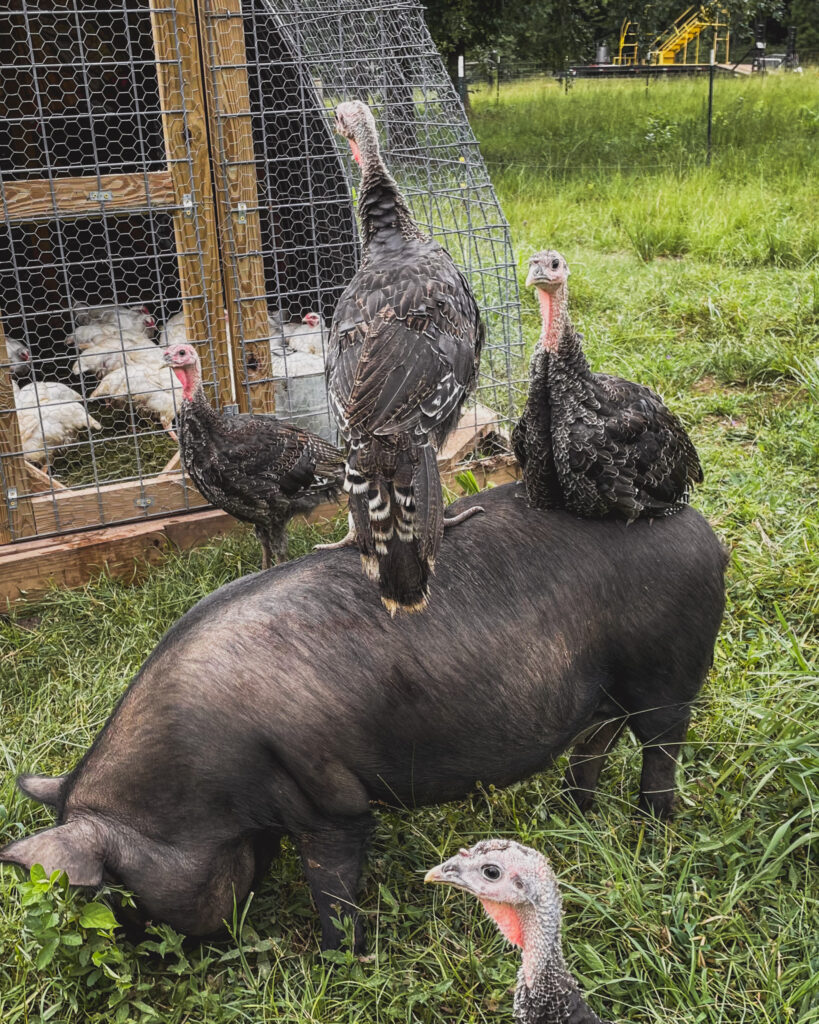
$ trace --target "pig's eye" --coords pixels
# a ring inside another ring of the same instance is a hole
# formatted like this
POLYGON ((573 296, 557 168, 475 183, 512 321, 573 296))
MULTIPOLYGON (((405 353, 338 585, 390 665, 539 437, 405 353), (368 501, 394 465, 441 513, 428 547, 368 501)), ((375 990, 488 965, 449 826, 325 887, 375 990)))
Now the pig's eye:
POLYGON ((501 870, 496 864, 488 864, 483 866, 482 873, 485 878, 491 881, 495 881, 499 879, 501 875, 501 870))

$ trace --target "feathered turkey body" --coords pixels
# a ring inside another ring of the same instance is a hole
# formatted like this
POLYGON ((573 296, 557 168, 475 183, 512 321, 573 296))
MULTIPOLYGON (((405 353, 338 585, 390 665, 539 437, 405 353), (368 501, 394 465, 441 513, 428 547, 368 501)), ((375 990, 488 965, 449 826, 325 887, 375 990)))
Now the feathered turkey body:
POLYGON ((436 451, 456 424, 461 407, 475 385, 484 330, 473 294, 448 252, 417 229, 407 204, 381 158, 373 115, 364 103, 354 102, 338 106, 336 129, 348 139, 362 172, 358 206, 363 246, 362 265, 337 304, 330 333, 326 369, 331 408, 349 447, 344 488, 350 493, 350 513, 365 572, 379 582, 382 600, 390 612, 421 610, 427 603, 428 581, 444 529, 444 510, 436 451))
POLYGON ((519 1024, 605 1024, 586 1003, 564 960, 561 941, 562 901, 558 884, 548 860, 536 850, 507 839, 493 839, 479 842, 432 869, 425 876, 426 882, 447 884, 463 890, 479 899, 486 913, 491 917, 507 940, 522 949, 522 965, 518 973, 514 1004, 514 1015, 519 1024))
POLYGON ((513 449, 522 468, 529 504, 539 508, 564 508, 582 517, 622 516, 628 520, 669 515, 679 511, 688 501, 689 487, 704 478, 696 450, 679 420, 650 388, 613 376, 592 372, 582 349, 582 336, 575 331, 567 313, 567 263, 559 253, 547 251, 532 257, 527 284, 536 284, 543 318, 543 332, 530 366, 530 390, 524 414, 513 432, 513 449))
POLYGON ((336 447, 311 432, 294 427, 272 416, 248 414, 229 416, 217 412, 207 400, 202 387, 199 357, 190 344, 168 348, 165 358, 181 382, 183 391, 178 420, 178 432, 182 463, 199 491, 211 503, 239 519, 253 524, 262 547, 264 568, 286 555, 286 525, 294 515, 309 511, 321 502, 336 497, 343 481, 344 457, 336 447))

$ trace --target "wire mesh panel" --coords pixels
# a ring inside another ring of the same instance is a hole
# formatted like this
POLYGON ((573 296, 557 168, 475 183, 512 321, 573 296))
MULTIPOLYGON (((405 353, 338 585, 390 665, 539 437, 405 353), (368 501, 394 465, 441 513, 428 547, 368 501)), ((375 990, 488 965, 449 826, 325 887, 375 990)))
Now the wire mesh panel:
POLYGON ((230 385, 222 296, 207 161, 207 138, 194 7, 185 0, 151 3, 13 0, 0 11, 0 201, 0 542, 155 515, 204 503, 173 466, 177 446, 172 428, 178 399, 174 378, 162 362, 161 341, 184 336, 200 343, 206 375, 228 402, 230 385))
POLYGON ((508 229, 464 112, 426 28, 420 4, 388 0, 363 6, 353 0, 316 0, 308 5, 291 0, 210 0, 206 3, 209 69, 220 173, 216 195, 224 210, 225 261, 237 268, 234 325, 240 342, 241 385, 250 408, 261 409, 273 397, 278 413, 325 433, 332 431, 322 373, 326 328, 338 298, 357 266, 359 255, 354 214, 354 189, 359 176, 345 142, 333 134, 333 110, 343 100, 362 99, 373 107, 381 132, 385 159, 408 198, 419 224, 445 245, 469 278, 486 320, 488 336, 477 394, 480 429, 507 428, 519 404, 526 370, 522 347, 515 265, 508 229), (235 74, 239 66, 248 69, 243 93, 236 87, 235 74))
POLYGON ((382 130, 385 156, 422 225, 444 243, 470 279, 489 328, 472 426, 498 437, 513 418, 524 374, 515 271, 508 231, 468 124, 415 3, 383 2, 361 8, 352 0, 108 0, 13 0, 0 13, 0 201, 0 543, 152 516, 204 504, 179 470, 173 426, 180 393, 161 356, 164 344, 188 340, 200 347, 206 384, 214 404, 277 414, 333 437, 323 373, 327 328, 337 301, 359 262, 354 206, 357 172, 332 128, 335 104, 358 97, 373 105, 382 130))

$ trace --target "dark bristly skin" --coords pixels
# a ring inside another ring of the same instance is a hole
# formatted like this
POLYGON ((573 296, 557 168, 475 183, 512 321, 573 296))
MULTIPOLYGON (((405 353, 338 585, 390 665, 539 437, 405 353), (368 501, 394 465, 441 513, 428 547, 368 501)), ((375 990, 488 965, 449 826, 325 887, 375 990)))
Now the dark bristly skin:
POLYGON ((529 503, 540 509, 563 508, 583 517, 615 515, 631 520, 641 517, 667 516, 679 511, 688 501, 689 487, 704 478, 695 448, 679 420, 649 388, 612 376, 591 371, 568 313, 568 265, 560 253, 548 249, 531 257, 526 285, 535 285, 544 324, 530 367, 530 390, 524 414, 513 432, 513 447, 523 473, 529 503))
POLYGON ((317 435, 286 423, 272 416, 248 414, 229 416, 217 412, 209 403, 202 388, 200 359, 193 346, 185 344, 169 347, 163 357, 182 383, 183 393, 178 419, 178 433, 182 463, 199 491, 211 503, 242 521, 253 524, 262 547, 262 565, 265 569, 287 555, 286 526, 290 519, 337 495, 343 480, 343 456, 337 448, 317 435))
POLYGON ((364 102, 348 102, 336 108, 336 130, 347 138, 362 172, 358 206, 363 245, 361 267, 341 297, 332 322, 326 368, 330 402, 341 431, 349 444, 345 488, 349 493, 350 517, 366 574, 379 582, 382 601, 390 612, 423 610, 427 602, 428 582, 443 535, 443 500, 435 453, 457 423, 462 404, 474 388, 484 333, 478 308, 468 284, 445 249, 419 231, 406 202, 381 158, 374 116, 364 102))
POLYGON ((561 897, 558 884, 548 860, 537 851, 510 840, 496 839, 480 842, 430 870, 425 877, 425 882, 448 884, 476 897, 507 939, 522 950, 522 965, 519 971, 514 1003, 515 1019, 521 1024, 604 1024, 586 1003, 565 963, 561 941, 561 897))
MULTIPOLYGON (((588 805, 609 748, 626 724, 643 744, 640 806, 661 817, 672 811, 676 762, 694 700, 707 674, 723 609, 725 553, 706 521, 690 507, 661 524, 579 519, 562 511, 543 513, 518 500, 515 484, 457 501, 456 513, 482 503, 487 511, 447 533, 436 571, 436 614, 392 619, 380 613, 378 591, 354 568, 358 555, 349 549, 314 554, 228 584, 198 603, 162 638, 76 770, 63 779, 22 778, 24 792, 57 806, 57 827, 8 845, 0 858, 26 867, 65 868, 75 885, 115 878, 135 893, 143 915, 197 936, 216 930, 263 875, 283 834, 297 843, 320 915, 324 947, 339 945, 335 904, 352 917, 374 801, 409 807, 461 799, 480 781, 501 787, 539 772, 575 743, 568 782, 578 804, 588 805)), ((363 948, 363 928, 355 923, 356 948, 363 948)))

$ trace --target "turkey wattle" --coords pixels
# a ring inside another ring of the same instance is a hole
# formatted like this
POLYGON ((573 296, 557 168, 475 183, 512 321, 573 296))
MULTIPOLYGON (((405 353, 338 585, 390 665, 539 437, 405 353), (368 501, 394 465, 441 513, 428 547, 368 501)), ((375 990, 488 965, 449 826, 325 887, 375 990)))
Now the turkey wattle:
POLYGON ((480 842, 430 870, 423 880, 451 885, 476 896, 505 937, 522 950, 522 965, 519 972, 514 1002, 515 1019, 522 1024, 606 1024, 587 1005, 564 961, 561 940, 562 902, 558 884, 548 860, 538 852, 513 841, 496 839, 480 842))
POLYGON ((183 395, 177 419, 177 426, 182 462, 197 488, 208 501, 237 518, 253 525, 262 547, 262 566, 266 568, 286 555, 286 525, 295 514, 309 511, 321 502, 336 496, 342 483, 344 462, 342 453, 330 443, 310 432, 285 423, 273 416, 245 414, 229 416, 218 412, 209 404, 202 387, 200 358, 191 345, 173 345, 165 351, 165 360, 181 382, 183 395))
POLYGON ((530 366, 530 390, 524 414, 513 432, 513 449, 522 469, 530 505, 541 508, 564 508, 582 517, 600 517, 613 514, 630 519, 674 514, 687 503, 689 487, 704 478, 696 450, 679 420, 650 388, 613 376, 592 372, 581 347, 582 337, 575 331, 568 314, 568 264, 558 251, 546 250, 531 257, 526 284, 535 286, 541 309, 543 329, 530 366))
POLYGON ((347 139, 362 172, 358 208, 363 246, 362 264, 338 302, 328 340, 326 370, 331 409, 349 446, 344 487, 349 494, 350 513, 365 572, 380 583, 381 600, 390 612, 423 610, 428 598, 428 582, 444 529, 444 509, 436 452, 458 421, 460 408, 475 385, 484 331, 475 297, 447 251, 419 230, 405 200, 382 160, 373 112, 362 102, 341 103, 336 112, 336 130, 347 139))

